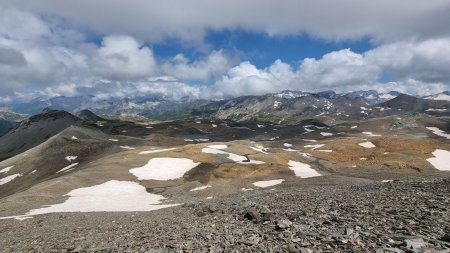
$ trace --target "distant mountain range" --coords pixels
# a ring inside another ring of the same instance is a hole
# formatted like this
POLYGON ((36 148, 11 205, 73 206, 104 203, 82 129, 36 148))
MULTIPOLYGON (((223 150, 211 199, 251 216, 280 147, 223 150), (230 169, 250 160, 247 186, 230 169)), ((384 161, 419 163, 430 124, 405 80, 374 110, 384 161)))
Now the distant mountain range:
MULTIPOLYGON (((401 95, 400 92, 393 91, 386 93, 380 93, 374 90, 345 93, 339 93, 331 90, 315 93, 296 91, 286 91, 258 96, 246 96, 215 101, 205 100, 195 100, 187 98, 177 101, 171 100, 158 95, 148 97, 99 99, 92 96, 66 97, 57 97, 49 99, 37 99, 24 103, 11 102, 2 106, 8 107, 10 111, 4 109, 0 111, 0 117, 10 121, 23 119, 23 114, 33 115, 48 107, 59 110, 63 110, 73 113, 87 108, 97 114, 136 115, 159 119, 173 119, 197 115, 214 115, 220 118, 236 120, 244 120, 261 119, 272 121, 295 120, 299 118, 310 117, 331 116, 337 119, 348 119, 393 114, 392 110, 387 113, 388 108, 378 109, 375 105, 391 100, 401 95), (1 116, 8 114, 9 118, 1 116)), ((450 101, 450 93, 449 91, 430 96, 422 97, 417 99, 450 101)), ((426 106, 426 110, 417 112, 446 114, 446 109, 439 104, 426 106)), ((403 110, 408 108, 398 108, 403 110)))

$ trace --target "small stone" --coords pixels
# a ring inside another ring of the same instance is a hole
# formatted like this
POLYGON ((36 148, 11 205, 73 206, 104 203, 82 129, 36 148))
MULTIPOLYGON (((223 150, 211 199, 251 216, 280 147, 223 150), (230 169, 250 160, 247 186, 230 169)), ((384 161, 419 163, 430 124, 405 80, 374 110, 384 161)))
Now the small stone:
POLYGON ((261 214, 267 214, 272 213, 270 209, 269 209, 265 206, 263 206, 260 211, 261 214))
POLYGON ((292 224, 292 222, 286 219, 282 219, 278 221, 277 220, 277 225, 276 225, 278 229, 284 229, 289 228, 292 224))
POLYGON ((300 253, 311 253, 314 252, 310 249, 306 248, 300 248, 300 253))
POLYGON ((259 222, 261 220, 261 216, 257 211, 255 208, 249 208, 246 213, 245 212, 244 218, 255 221, 255 222, 259 222))
POLYGON ((295 244, 289 244, 288 247, 288 251, 291 253, 300 253, 300 251, 296 246, 295 244))
POLYGON ((354 230, 351 228, 346 228, 346 235, 348 236, 354 233, 354 230))
POLYGON ((421 249, 425 247, 426 245, 425 241, 421 238, 412 238, 410 239, 405 239, 404 242, 405 245, 408 250, 412 250, 414 252, 421 252, 421 249))
POLYGON ((440 240, 447 242, 450 242, 450 231, 446 232, 446 233, 440 240))

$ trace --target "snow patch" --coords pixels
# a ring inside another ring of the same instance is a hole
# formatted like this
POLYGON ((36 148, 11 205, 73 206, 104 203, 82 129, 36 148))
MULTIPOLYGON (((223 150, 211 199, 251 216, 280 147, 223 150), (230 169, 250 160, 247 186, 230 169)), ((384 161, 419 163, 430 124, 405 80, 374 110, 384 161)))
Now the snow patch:
POLYGON ((358 145, 363 147, 366 148, 374 148, 376 147, 372 142, 368 141, 367 142, 359 143, 358 145))
POLYGON ((424 111, 428 112, 445 112, 448 110, 445 108, 431 108, 424 111))
POLYGON ((322 175, 315 170, 311 168, 311 166, 305 163, 294 161, 290 160, 288 163, 289 167, 290 170, 294 171, 295 175, 298 177, 305 178, 321 176, 322 175))
POLYGON ((72 136, 71 138, 72 140, 76 140, 79 139, 75 136, 72 136))
POLYGON ((450 101, 450 96, 445 94, 441 94, 443 93, 439 94, 432 99, 435 100, 443 100, 450 101))
POLYGON ((266 154, 269 154, 267 153, 268 149, 268 148, 263 147, 265 146, 260 145, 256 145, 253 147, 249 147, 252 149, 259 152, 266 154))
POLYGON ((445 133, 444 131, 436 127, 425 127, 429 130, 433 132, 433 134, 443 137, 447 138, 445 139, 450 139, 450 134, 445 133))
POLYGON ((117 139, 109 139, 109 141, 116 142, 120 141, 117 139))
POLYGON ((386 100, 390 100, 395 98, 398 97, 387 93, 385 94, 383 94, 379 95, 379 97, 386 100))
POLYGON ((289 147, 287 148, 294 146, 292 144, 288 143, 284 143, 283 146, 285 147, 289 147))
POLYGON ((351 129, 354 129, 358 127, 357 125, 353 125, 355 126, 351 126, 351 129))
POLYGON ((280 184, 285 180, 283 179, 278 179, 274 180, 260 181, 258 181, 253 183, 253 185, 254 185, 258 187, 265 188, 265 187, 269 187, 280 184))
POLYGON ((371 133, 373 132, 362 132, 362 133, 371 137, 377 137, 382 135, 376 134, 371 133))
POLYGON ((21 174, 15 174, 8 176, 0 179, 0 185, 3 185, 10 182, 18 177, 20 177, 23 175, 21 174))
POLYGON ((209 148, 222 150, 227 148, 228 146, 226 145, 221 144, 217 145, 212 145, 206 146, 209 148))
POLYGON ((254 160, 251 160, 244 156, 228 152, 221 150, 227 148, 227 145, 211 145, 204 148, 202 150, 203 153, 212 154, 224 154, 229 156, 227 158, 241 164, 263 164, 266 162, 254 160))
POLYGON ((76 168, 73 168, 79 164, 80 163, 75 163, 71 164, 56 172, 57 173, 64 173, 72 170, 76 168))
POLYGON ((174 150, 177 148, 168 148, 166 149, 153 150, 143 151, 138 154, 144 155, 142 154, 150 154, 164 152, 174 150))
POLYGON ((129 146, 128 146, 120 146, 120 148, 129 150, 133 150, 137 148, 129 146))
POLYGON ((332 136, 333 134, 334 133, 324 132, 319 133, 323 136, 332 136))
POLYGON ((166 199, 162 196, 146 192, 146 188, 135 182, 111 180, 102 184, 89 187, 80 188, 73 190, 66 194, 69 198, 65 202, 36 209, 30 211, 24 215, 5 217, 0 218, 1 219, 14 218, 19 219, 41 214, 65 212, 121 212, 150 211, 175 206, 181 204, 161 204, 161 201, 166 199))
POLYGON ((315 150, 324 146, 326 145, 324 144, 316 144, 314 145, 305 145, 304 148, 310 148, 311 150, 315 150))
POLYGON ((450 171, 450 152, 446 150, 437 149, 431 153, 435 156, 426 160, 431 163, 436 169, 443 171, 450 171))
POLYGON ((330 153, 334 151, 333 150, 323 149, 320 149, 316 151, 325 152, 326 152, 330 153))
POLYGON ((10 171, 14 166, 14 165, 7 167, 1 170, 0 169, 0 173, 6 173, 10 171))
POLYGON ((70 162, 77 159, 77 156, 66 156, 65 159, 70 162))
POLYGON ((276 109, 280 107, 282 103, 278 101, 275 101, 273 105, 274 109, 276 109))
POLYGON ((200 164, 193 161, 193 160, 185 158, 151 158, 147 164, 141 167, 133 168, 128 171, 136 176, 140 180, 172 180, 180 178, 187 172, 200 164))
POLYGON ((213 186, 208 185, 205 185, 203 186, 199 186, 201 187, 194 188, 190 190, 191 192, 196 191, 198 191, 206 189, 213 186))

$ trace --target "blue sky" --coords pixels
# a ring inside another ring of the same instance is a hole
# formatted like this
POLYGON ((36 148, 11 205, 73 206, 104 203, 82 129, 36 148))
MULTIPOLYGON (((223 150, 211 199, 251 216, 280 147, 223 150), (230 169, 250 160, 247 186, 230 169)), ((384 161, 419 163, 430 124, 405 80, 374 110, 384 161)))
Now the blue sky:
POLYGON ((99 98, 162 95, 176 100, 182 97, 216 99, 245 95, 257 95, 289 89, 307 91, 335 90, 339 92, 373 89, 383 92, 394 90, 417 95, 434 94, 449 89, 450 79, 450 26, 450 3, 444 0, 376 1, 342 0, 330 2, 326 0, 267 0, 191 1, 99 0, 95 1, 81 0, 67 4, 50 0, 5 0, 0 2, 0 103, 44 97, 93 95, 99 98))

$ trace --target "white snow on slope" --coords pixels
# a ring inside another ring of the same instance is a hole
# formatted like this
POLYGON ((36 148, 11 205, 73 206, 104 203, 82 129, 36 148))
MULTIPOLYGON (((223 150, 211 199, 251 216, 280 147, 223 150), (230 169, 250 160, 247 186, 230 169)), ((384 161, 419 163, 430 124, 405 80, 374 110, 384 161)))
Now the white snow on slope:
POLYGON ((203 186, 197 187, 190 190, 191 192, 194 191, 198 191, 206 189, 213 186, 208 185, 205 185, 203 186))
POLYGON ((323 136, 332 136, 333 134, 334 133, 324 132, 319 133, 323 136))
POLYGON ((76 168, 73 168, 79 164, 80 163, 75 163, 71 164, 56 172, 57 173, 64 173, 72 170, 76 168))
POLYGON ((195 162, 190 159, 184 158, 151 158, 147 164, 141 167, 133 168, 128 171, 136 176, 140 180, 171 180, 181 178, 185 173, 194 168, 200 164, 195 162))
POLYGON ((288 143, 284 143, 283 146, 288 148, 294 146, 292 144, 288 143))
POLYGON ((206 146, 209 148, 222 150, 227 148, 228 147, 227 145, 219 144, 217 145, 212 145, 206 146))
POLYGON ((445 94, 438 94, 437 96, 433 97, 433 100, 443 100, 450 101, 450 96, 445 94))
POLYGON ((116 142, 120 141, 117 139, 109 139, 109 141, 116 142))
POLYGON ((371 137, 377 137, 382 135, 376 134, 371 133, 373 132, 362 132, 362 133, 371 137))
POLYGON ((311 150, 315 150, 324 146, 326 144, 317 144, 313 145, 305 145, 304 148, 310 148, 311 150))
POLYGON ((316 151, 324 152, 328 152, 329 153, 333 152, 333 150, 325 149, 319 149, 316 151))
POLYGON ((77 156, 66 156, 65 159, 70 162, 77 159, 77 156))
POLYGON ((443 171, 450 171, 450 152, 446 150, 436 149, 432 154, 435 156, 426 160, 431 163, 436 169, 443 171))
POLYGON ((10 171, 14 166, 14 165, 7 167, 1 170, 0 169, 0 173, 6 173, 10 171))
POLYGON ((379 97, 386 100, 390 100, 395 98, 398 97, 393 95, 387 93, 379 95, 379 97))
POLYGON ((22 176, 22 174, 14 174, 9 176, 8 176, 0 179, 0 185, 3 185, 10 182, 18 177, 22 176))
POLYGON ((266 148, 262 145, 254 145, 256 146, 252 147, 253 146, 249 147, 256 151, 266 154, 269 154, 267 153, 268 149, 269 148, 266 148))
POLYGON ((0 219, 11 218, 22 219, 30 216, 49 213, 70 212, 122 212, 145 211, 150 211, 175 206, 180 204, 161 204, 161 201, 165 199, 164 196, 148 193, 144 187, 135 182, 111 180, 102 184, 89 187, 80 188, 73 190, 65 195, 70 197, 63 203, 47 206, 37 209, 32 210, 24 215, 18 216, 2 217, 0 219))
POLYGON ((445 133, 444 131, 436 127, 425 127, 429 130, 433 132, 433 134, 443 137, 447 138, 445 139, 450 139, 450 134, 445 133))
POLYGON ((366 148, 374 148, 376 147, 372 142, 368 141, 367 142, 359 143, 358 145, 363 147, 366 148))
POLYGON ((150 154, 164 152, 174 150, 177 148, 168 148, 166 149, 153 150, 143 151, 138 154, 150 154))
POLYGON ((258 181, 253 183, 253 185, 254 185, 258 187, 263 187, 261 188, 269 187, 280 184, 285 180, 283 179, 278 179, 274 180, 260 181, 258 181))
POLYGON ((424 111, 428 112, 445 112, 448 110, 445 108, 430 108, 424 111))
POLYGON ((137 149, 135 147, 125 146, 119 146, 123 149, 132 150, 137 149))
POLYGON ((72 140, 76 140, 79 139, 75 136, 72 136, 71 138, 72 140))
POLYGON ((294 171, 295 175, 298 177, 305 178, 321 176, 322 175, 315 170, 311 168, 311 166, 305 163, 294 161, 290 160, 288 164, 290 170, 294 171))
POLYGON ((225 149, 228 145, 211 145, 204 148, 202 150, 203 153, 214 154, 223 154, 228 155, 227 158, 235 162, 242 164, 263 164, 266 163, 262 161, 252 160, 247 159, 247 157, 224 151, 221 149, 225 149))

